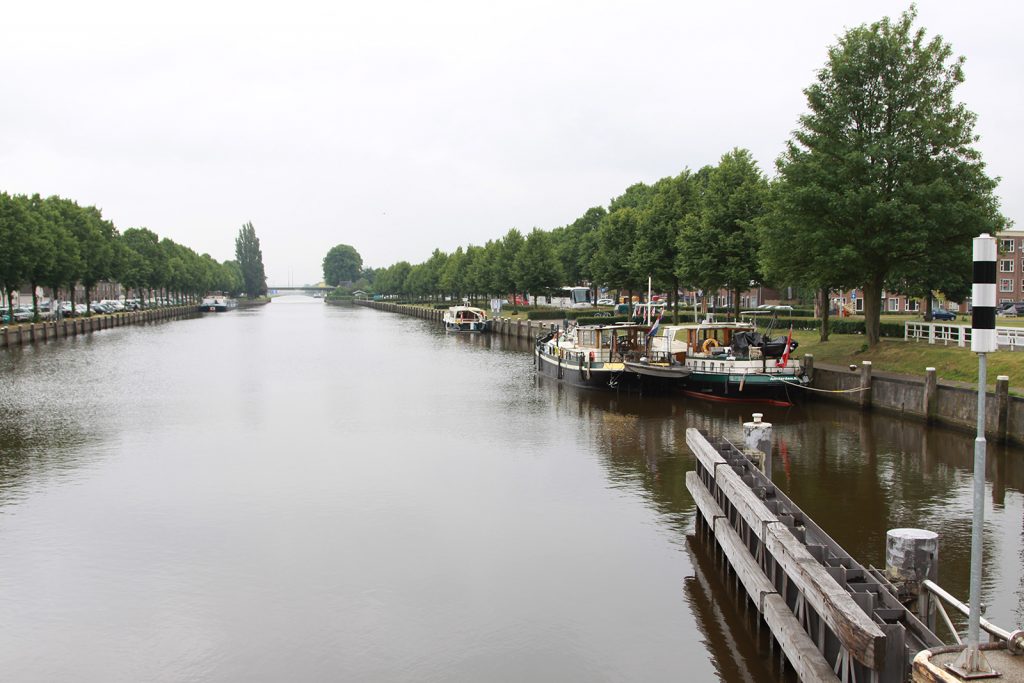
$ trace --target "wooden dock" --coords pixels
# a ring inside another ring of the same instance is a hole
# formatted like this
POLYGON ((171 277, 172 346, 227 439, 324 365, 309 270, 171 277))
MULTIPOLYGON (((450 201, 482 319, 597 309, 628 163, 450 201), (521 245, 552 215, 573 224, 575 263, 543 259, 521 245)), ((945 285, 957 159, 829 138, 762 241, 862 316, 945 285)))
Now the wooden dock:
POLYGON ((802 680, 903 682, 909 678, 912 659, 921 650, 943 645, 940 640, 891 593, 881 577, 859 565, 768 480, 741 450, 723 439, 713 439, 695 429, 687 429, 687 444, 697 459, 697 470, 688 473, 686 484, 699 509, 701 530, 712 535, 733 573, 768 626, 790 665, 802 680))

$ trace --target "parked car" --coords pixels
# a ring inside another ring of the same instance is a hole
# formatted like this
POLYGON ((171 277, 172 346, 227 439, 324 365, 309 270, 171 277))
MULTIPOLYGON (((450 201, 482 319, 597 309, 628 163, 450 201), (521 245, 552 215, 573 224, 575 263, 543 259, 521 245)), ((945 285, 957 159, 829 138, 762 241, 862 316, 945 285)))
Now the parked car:
POLYGON ((999 316, 1010 317, 1015 317, 1024 315, 1024 302, 1005 302, 1000 304, 996 314, 999 316))
POLYGON ((952 312, 942 309, 935 309, 932 313, 932 318, 935 320, 951 321, 956 319, 957 315, 952 312))

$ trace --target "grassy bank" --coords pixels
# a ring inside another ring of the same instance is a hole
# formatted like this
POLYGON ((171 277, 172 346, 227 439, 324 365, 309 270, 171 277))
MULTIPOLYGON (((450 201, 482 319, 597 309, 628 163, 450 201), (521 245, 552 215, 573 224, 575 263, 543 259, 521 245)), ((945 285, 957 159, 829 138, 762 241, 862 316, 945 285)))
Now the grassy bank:
MULTIPOLYGON (((827 363, 840 365, 859 364, 863 361, 871 361, 875 370, 918 376, 923 376, 926 367, 935 367, 941 379, 976 384, 978 376, 978 358, 969 349, 956 346, 931 345, 925 342, 905 341, 901 339, 884 339, 873 349, 867 350, 866 341, 862 335, 831 335, 829 342, 821 343, 817 332, 800 332, 793 335, 800 343, 797 354, 812 353, 816 363, 827 363)), ((1014 381, 1024 382, 1024 352, 998 351, 987 356, 987 383, 993 387, 997 375, 1009 375, 1011 393, 1024 395, 1024 385, 1014 388, 1014 381)))

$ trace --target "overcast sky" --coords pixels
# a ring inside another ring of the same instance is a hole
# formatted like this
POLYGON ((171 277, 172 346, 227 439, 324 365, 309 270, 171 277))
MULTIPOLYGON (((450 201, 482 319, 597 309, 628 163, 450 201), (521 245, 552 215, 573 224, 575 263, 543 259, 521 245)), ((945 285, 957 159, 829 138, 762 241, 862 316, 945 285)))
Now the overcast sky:
MULTIPOLYGON (((532 2, 332 2, 246 3, 192 2, 37 2, 5 4, 0 25, 0 191, 58 195, 101 208, 120 230, 140 225, 220 260, 234 258, 234 238, 243 221, 252 221, 261 240, 269 284, 319 282, 323 255, 336 243, 352 244, 370 267, 424 261, 433 249, 483 243, 515 227, 525 231, 567 224, 630 186, 712 164, 733 147, 747 147, 768 174, 805 105, 802 92, 825 62, 826 50, 846 28, 903 12, 908 2, 532 2)), ((1003 212, 1019 224, 1024 216, 1024 182, 1020 159, 1024 58, 1018 35, 1023 12, 1015 2, 920 2, 919 24, 945 37, 968 61, 959 99, 977 114, 981 149, 991 175, 999 176, 1003 212)))

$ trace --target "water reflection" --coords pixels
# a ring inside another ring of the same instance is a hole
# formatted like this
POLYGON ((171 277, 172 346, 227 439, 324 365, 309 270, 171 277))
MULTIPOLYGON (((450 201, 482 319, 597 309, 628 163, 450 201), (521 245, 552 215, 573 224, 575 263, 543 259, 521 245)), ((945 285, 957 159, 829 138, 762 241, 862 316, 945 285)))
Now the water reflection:
MULTIPOLYGON (((739 441, 753 407, 668 397, 579 390, 535 374, 528 341, 476 334, 448 334, 432 322, 357 308, 329 308, 310 300, 159 326, 120 329, 0 355, 0 507, 0 551, 0 665, 35 679, 132 680, 140 678, 470 680, 777 680, 770 656, 705 544, 692 538, 695 509, 683 483, 694 462, 685 445, 685 429, 695 426, 739 441), (91 653, 117 651, 120 667, 113 671, 91 653)), ((941 533, 940 583, 966 598, 973 435, 812 401, 789 408, 758 406, 774 426, 774 481, 861 563, 882 564, 886 529, 918 525, 941 533)), ((1024 615, 1024 459, 1020 449, 990 446, 985 587, 990 619, 1009 628, 1024 615)))

